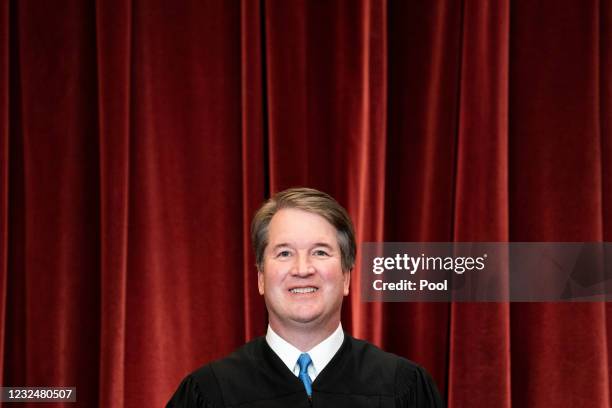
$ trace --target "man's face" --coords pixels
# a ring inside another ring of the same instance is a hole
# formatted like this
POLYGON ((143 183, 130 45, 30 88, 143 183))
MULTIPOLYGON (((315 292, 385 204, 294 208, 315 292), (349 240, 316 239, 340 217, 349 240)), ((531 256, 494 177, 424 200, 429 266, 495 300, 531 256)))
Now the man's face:
POLYGON ((296 209, 282 209, 275 214, 270 222, 268 230, 268 244, 264 254, 263 271, 258 272, 258 285, 260 294, 264 295, 269 314, 270 323, 274 330, 281 330, 285 328, 308 327, 315 329, 334 329, 339 322, 342 300, 349 292, 350 272, 343 273, 341 266, 341 253, 338 245, 336 229, 329 222, 319 215, 296 209))

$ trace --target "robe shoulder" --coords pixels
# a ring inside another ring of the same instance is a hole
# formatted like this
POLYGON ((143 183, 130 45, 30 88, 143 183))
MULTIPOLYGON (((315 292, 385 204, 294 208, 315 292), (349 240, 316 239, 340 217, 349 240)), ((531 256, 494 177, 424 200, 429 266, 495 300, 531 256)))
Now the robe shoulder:
POLYGON ((395 401, 394 407, 441 408, 445 406, 434 381, 426 370, 417 364, 403 357, 384 351, 370 343, 362 340, 352 339, 352 354, 356 360, 354 370, 362 374, 358 381, 363 383, 360 388, 369 392, 392 397, 395 401))
POLYGON ((167 404, 165 408, 219 408, 223 407, 223 403, 215 377, 208 364, 186 376, 180 384, 170 400, 167 404))
POLYGON ((263 338, 258 338, 242 346, 226 357, 202 366, 185 377, 166 406, 168 408, 220 408, 225 407, 228 402, 224 400, 223 389, 228 380, 232 383, 239 384, 244 388, 250 384, 249 377, 256 371, 258 359, 255 354, 263 338))
POLYGON ((406 359, 400 358, 396 373, 396 407, 440 408, 444 408, 445 405, 435 383, 430 375, 425 369, 406 359))

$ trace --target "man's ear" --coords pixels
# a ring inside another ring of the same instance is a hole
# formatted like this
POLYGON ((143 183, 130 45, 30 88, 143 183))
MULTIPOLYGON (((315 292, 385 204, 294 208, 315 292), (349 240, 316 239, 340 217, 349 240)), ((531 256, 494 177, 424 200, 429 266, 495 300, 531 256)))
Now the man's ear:
POLYGON ((343 275, 344 283, 343 281, 344 286, 343 290, 344 296, 348 296, 350 287, 350 281, 352 269, 349 270, 343 273, 343 275))
POLYGON ((264 295, 264 278, 262 268, 261 270, 258 266, 258 288, 260 295, 264 295))

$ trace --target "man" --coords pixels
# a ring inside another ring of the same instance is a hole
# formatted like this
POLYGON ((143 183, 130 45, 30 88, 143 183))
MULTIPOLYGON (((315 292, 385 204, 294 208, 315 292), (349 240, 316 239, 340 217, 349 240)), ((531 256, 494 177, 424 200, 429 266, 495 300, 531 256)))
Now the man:
POLYGON ((185 378, 169 402, 167 407, 238 407, 242 408, 311 407, 350 408, 373 407, 442 407, 441 398, 433 382, 424 369, 405 359, 383 351, 364 341, 355 339, 343 332, 340 321, 342 300, 349 292, 350 274, 355 262, 356 246, 352 223, 346 211, 329 195, 313 189, 293 188, 276 194, 259 209, 252 222, 251 231, 258 271, 258 287, 268 309, 269 324, 266 336, 255 339, 225 358, 202 367, 185 378))

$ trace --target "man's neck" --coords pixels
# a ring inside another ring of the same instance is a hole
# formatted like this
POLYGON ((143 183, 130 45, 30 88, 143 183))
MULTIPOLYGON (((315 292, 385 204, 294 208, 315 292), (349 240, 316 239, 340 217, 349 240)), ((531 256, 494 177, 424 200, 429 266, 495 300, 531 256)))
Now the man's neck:
POLYGON ((272 330, 286 341, 301 351, 306 352, 310 350, 327 338, 337 329, 340 323, 340 320, 330 322, 329 324, 321 328, 317 328, 316 330, 309 326, 288 327, 278 324, 271 320, 269 323, 272 330))

